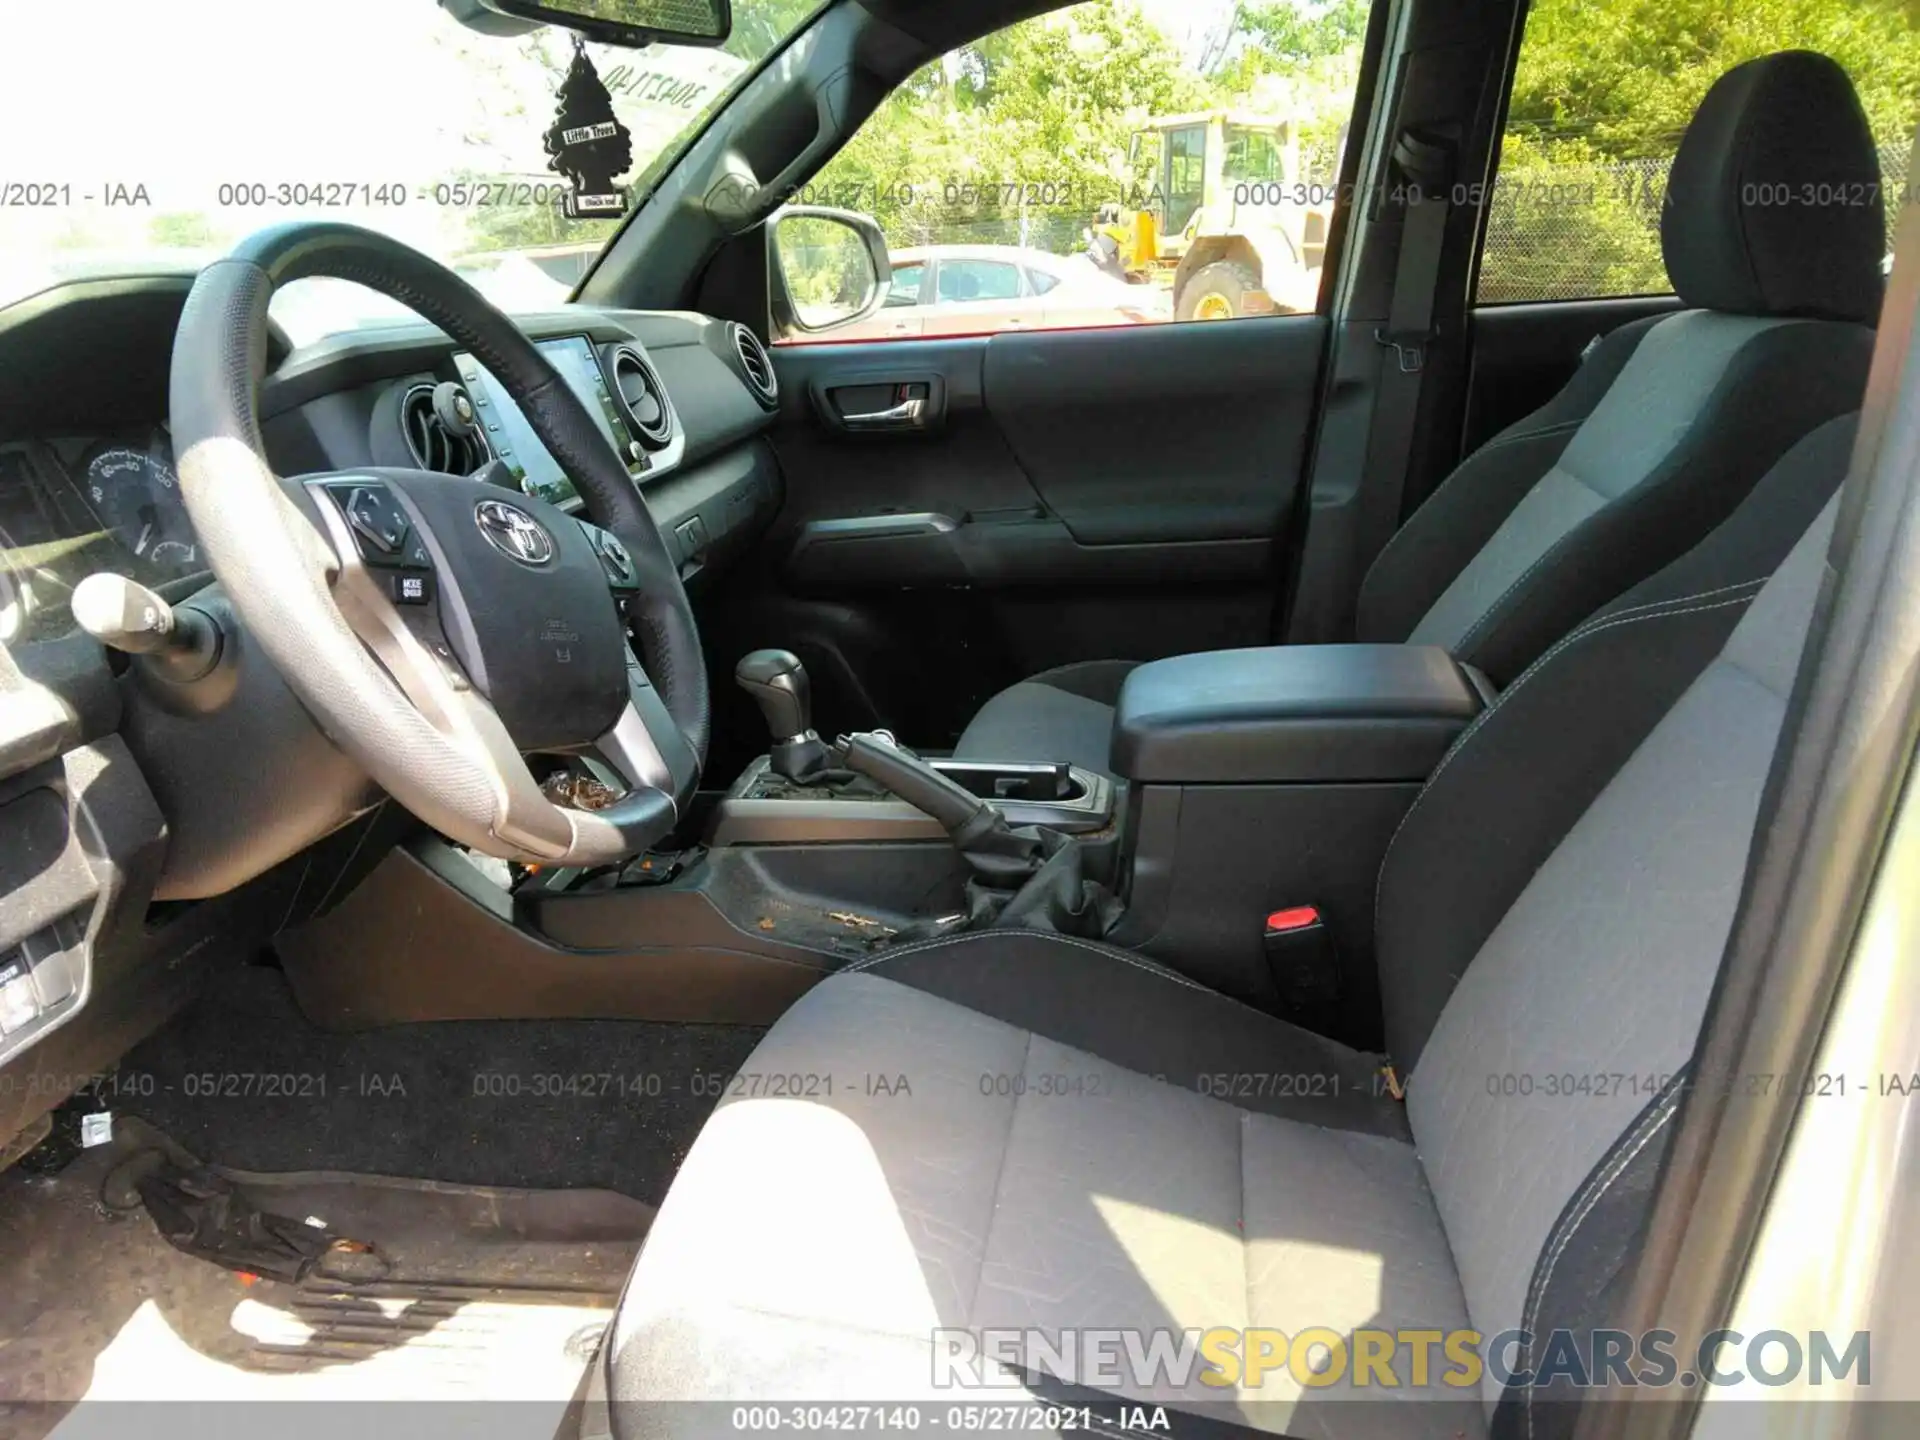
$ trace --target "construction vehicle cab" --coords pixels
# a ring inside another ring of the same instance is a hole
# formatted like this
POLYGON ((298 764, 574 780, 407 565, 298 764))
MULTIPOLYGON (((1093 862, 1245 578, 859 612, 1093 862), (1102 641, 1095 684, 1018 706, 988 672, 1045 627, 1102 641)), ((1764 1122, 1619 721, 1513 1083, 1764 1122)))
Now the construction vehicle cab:
POLYGON ((1138 208, 1121 211, 1114 232, 1129 277, 1171 285, 1176 319, 1219 319, 1248 314, 1311 311, 1317 294, 1332 186, 1311 184, 1302 171, 1297 132, 1292 120, 1248 112, 1217 110, 1154 118, 1133 135, 1129 164, 1141 187, 1138 208))

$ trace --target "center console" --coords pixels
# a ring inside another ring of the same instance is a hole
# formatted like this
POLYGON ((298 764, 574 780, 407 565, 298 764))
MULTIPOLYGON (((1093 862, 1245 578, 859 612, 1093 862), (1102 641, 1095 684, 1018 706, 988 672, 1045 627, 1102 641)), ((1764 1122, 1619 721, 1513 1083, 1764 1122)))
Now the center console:
MULTIPOLYGON (((782 844, 947 842, 948 833, 935 817, 878 786, 851 784, 798 784, 775 774, 764 756, 752 763, 717 806, 707 842, 715 848, 760 844, 782 844)), ((994 763, 934 759, 929 767, 998 809, 1012 826, 1040 826, 1076 836, 1094 836, 1114 828, 1116 787, 1107 777, 1066 764, 994 763)))
POLYGON ((1215 988, 1335 1034, 1362 1038, 1378 1021, 1372 955, 1372 903, 1376 878, 1392 834, 1436 764, 1492 697, 1485 679, 1435 646, 1324 644, 1190 654, 1141 666, 1129 675, 1120 694, 1111 759, 1126 788, 1120 882, 1127 909, 1110 939, 1177 966, 1215 988), (1318 947, 1304 956, 1295 936, 1280 944, 1267 917, 1313 914, 1318 947))
POLYGON ((920 760, 881 732, 824 743, 813 727, 805 671, 786 651, 754 652, 736 675, 767 717, 771 746, 681 834, 682 851, 647 855, 615 871, 542 871, 504 889, 432 836, 397 851, 326 920, 280 945, 303 1006, 324 1024, 565 1014, 765 1024, 825 974, 907 942, 976 925, 1068 916, 1060 928, 1148 954, 1221 991, 1359 1044, 1378 1023, 1370 948, 1373 884, 1393 832, 1435 764, 1490 699, 1485 682, 1435 647, 1313 646, 1204 653, 1139 666, 1120 694, 1108 775, 1063 763, 920 760), (1322 944, 1276 952, 1266 916, 1310 913, 1322 944))

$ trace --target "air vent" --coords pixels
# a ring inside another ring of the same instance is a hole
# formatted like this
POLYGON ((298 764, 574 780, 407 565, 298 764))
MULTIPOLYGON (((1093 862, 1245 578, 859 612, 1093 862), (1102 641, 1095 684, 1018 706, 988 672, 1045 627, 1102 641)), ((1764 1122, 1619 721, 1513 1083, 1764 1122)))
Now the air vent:
MULTIPOLYGON (((422 469, 460 476, 470 475, 488 460, 489 451, 478 429, 472 427, 463 435, 442 416, 436 406, 436 386, 421 384, 410 388, 401 401, 400 418, 406 443, 417 465, 422 469)), ((459 401, 467 401, 464 389, 448 386, 459 401)))
POLYGON ((769 409, 776 408, 778 401, 778 382, 771 357, 758 337, 745 327, 735 322, 730 328, 730 337, 748 383, 758 399, 769 409))
POLYGON ((657 372, 637 350, 622 345, 612 355, 611 368, 619 400, 636 435, 648 448, 658 450, 670 444, 674 430, 674 418, 670 400, 657 372))

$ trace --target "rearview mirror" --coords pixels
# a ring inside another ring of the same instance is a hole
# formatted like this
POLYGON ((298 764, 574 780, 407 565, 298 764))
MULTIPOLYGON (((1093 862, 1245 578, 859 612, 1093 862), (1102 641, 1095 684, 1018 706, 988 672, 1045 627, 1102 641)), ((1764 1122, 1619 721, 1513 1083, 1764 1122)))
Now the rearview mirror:
POLYGON ((730 0, 477 0, 482 8, 520 20, 563 27, 600 43, 636 48, 659 41, 678 44, 720 45, 731 33, 730 0))
POLYGON ((866 317, 882 307, 891 285, 891 268, 885 236, 875 219, 857 212, 821 207, 787 207, 775 213, 768 222, 770 261, 770 304, 777 333, 822 332, 866 317))

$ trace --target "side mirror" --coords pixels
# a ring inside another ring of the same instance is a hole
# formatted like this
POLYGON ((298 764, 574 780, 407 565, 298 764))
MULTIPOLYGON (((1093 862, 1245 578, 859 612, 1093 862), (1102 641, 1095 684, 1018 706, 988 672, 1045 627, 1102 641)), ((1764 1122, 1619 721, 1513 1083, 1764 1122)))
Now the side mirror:
POLYGON ((885 235, 874 218, 856 212, 818 207, 785 207, 767 220, 770 273, 769 297, 775 333, 819 333, 866 318, 882 306, 890 289, 892 272, 885 235))

